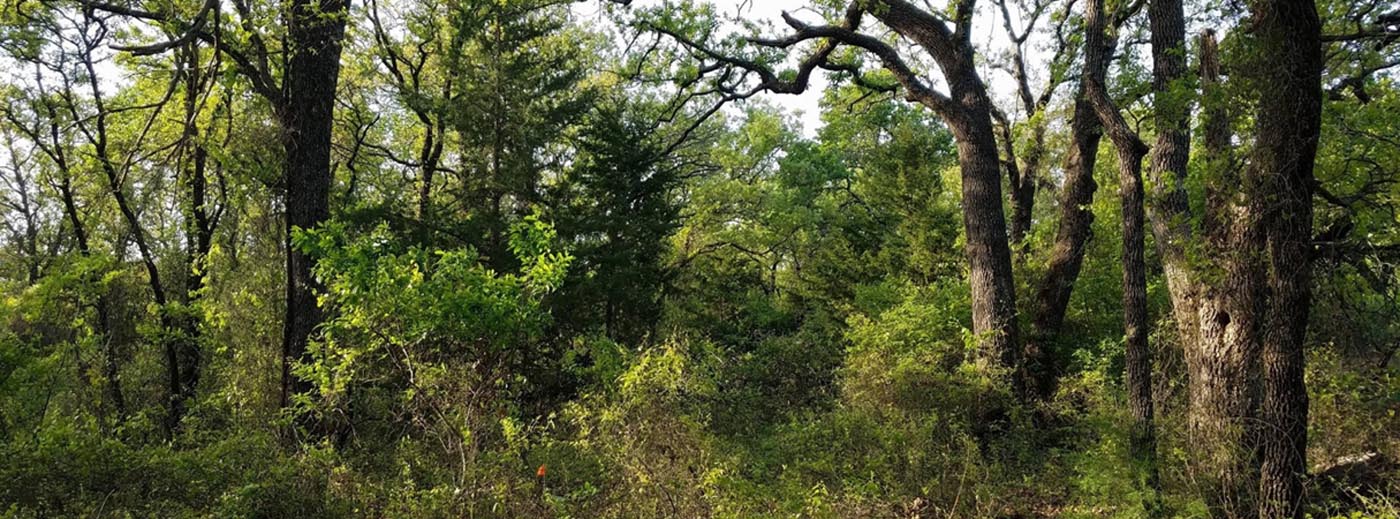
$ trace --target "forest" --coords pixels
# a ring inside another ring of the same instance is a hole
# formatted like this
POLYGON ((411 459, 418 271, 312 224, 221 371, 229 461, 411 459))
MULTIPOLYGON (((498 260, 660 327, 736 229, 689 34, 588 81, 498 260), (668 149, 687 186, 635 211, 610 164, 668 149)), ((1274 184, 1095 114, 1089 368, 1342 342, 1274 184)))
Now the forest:
POLYGON ((1363 0, 0 0, 0 518, 96 517, 671 518, 1053 518, 1400 519, 1400 3, 1363 0))

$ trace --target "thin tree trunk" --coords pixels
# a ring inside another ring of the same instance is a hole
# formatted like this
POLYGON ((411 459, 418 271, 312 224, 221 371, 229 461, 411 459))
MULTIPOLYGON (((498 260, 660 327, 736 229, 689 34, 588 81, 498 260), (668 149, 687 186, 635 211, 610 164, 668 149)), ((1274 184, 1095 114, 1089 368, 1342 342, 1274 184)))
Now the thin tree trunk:
POLYGON ((1085 63, 1085 91, 1116 149, 1119 169, 1119 188, 1122 218, 1122 297, 1125 340, 1125 383, 1133 422, 1130 431, 1130 449, 1138 482, 1147 495, 1144 506, 1150 516, 1160 516, 1160 478, 1157 464, 1152 386, 1152 355, 1148 341, 1149 320, 1147 315, 1144 234, 1144 192, 1142 180, 1142 162, 1149 150, 1125 121, 1105 91, 1104 78, 1116 41, 1105 33, 1105 17, 1103 0, 1090 0, 1086 14, 1085 63))
MULTIPOLYGON (((185 313, 180 316, 181 339, 177 353, 179 385, 179 415, 183 414, 183 404, 194 397, 202 369, 200 341, 200 322, 197 305, 205 282, 207 269, 206 259, 211 247, 213 229, 207 206, 207 153, 199 138, 198 124, 199 112, 198 96, 204 82, 200 76, 198 46, 191 43, 183 53, 188 62, 184 67, 185 93, 185 132, 183 139, 191 154, 188 169, 184 172, 183 185, 186 192, 184 201, 187 273, 185 287, 185 313)), ((173 420, 178 422, 181 416, 173 416, 173 420)))
MULTIPOLYGON (((147 239, 145 231, 134 208, 126 195, 123 176, 110 152, 107 120, 109 113, 100 89, 98 77, 91 52, 100 42, 83 38, 85 49, 79 56, 86 73, 86 80, 95 113, 92 119, 92 128, 81 122, 76 125, 93 147, 93 152, 107 181, 109 190, 116 202, 118 210, 128 228, 148 277, 148 282, 157 309, 158 319, 162 330, 168 332, 176 329, 169 311, 166 287, 162 280, 155 255, 147 239)), ((173 433, 178 424, 181 406, 176 346, 171 338, 165 337, 163 341, 167 365, 167 420, 164 426, 167 437, 173 433)), ((75 120, 82 120, 75 106, 70 104, 68 108, 75 120)), ((96 23, 89 14, 85 19, 86 24, 96 23)))
POLYGON ((1004 146, 1008 152, 1008 158, 1006 166, 1011 206, 1010 235, 1010 243, 1020 248, 1020 252, 1025 252, 1028 245, 1025 241, 1031 229, 1037 184, 1037 174, 1043 152, 1045 128, 1043 124, 1037 123, 1032 129, 1032 144, 1025 155, 1024 164, 1018 164, 1012 151, 1013 145, 1009 122, 1002 124, 1004 146))
MULTIPOLYGON (((105 392, 113 407, 115 421, 119 424, 125 420, 127 412, 120 380, 120 364, 117 358, 117 344, 112 332, 111 304, 105 292, 98 295, 95 305, 98 316, 98 326, 103 338, 105 392)), ((93 254, 86 229, 78 210, 65 155, 58 149, 53 157, 62 176, 58 188, 66 216, 70 223, 81 255, 85 258, 90 258, 93 254)), ((55 133, 58 126, 54 123, 55 133)))

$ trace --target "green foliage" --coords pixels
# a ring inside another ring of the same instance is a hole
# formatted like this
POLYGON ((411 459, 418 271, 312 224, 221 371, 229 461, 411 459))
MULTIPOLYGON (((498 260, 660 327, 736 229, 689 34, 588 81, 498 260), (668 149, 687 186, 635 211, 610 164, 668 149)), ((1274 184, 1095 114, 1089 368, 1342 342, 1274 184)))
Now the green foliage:
MULTIPOLYGON (((821 129, 803 134, 796 117, 747 93, 763 77, 731 67, 741 61, 787 81, 816 42, 756 46, 749 38, 788 34, 792 27, 755 20, 725 4, 678 0, 630 6, 528 0, 356 2, 336 94, 329 223, 286 236, 285 132, 296 130, 256 91, 282 80, 286 30, 281 3, 250 2, 205 21, 220 47, 201 37, 152 56, 111 49, 183 32, 64 1, 21 1, 0 8, 0 55, 13 70, 0 84, 0 509, 2 517, 555 517, 594 518, 1145 517, 1124 391, 1117 158, 1107 143, 1099 150, 1092 238, 1052 355, 1062 356, 1058 395, 1022 403, 1000 374, 978 365, 964 250, 958 142, 935 113, 907 102, 881 59, 854 45, 837 46, 820 100, 821 129), (324 320, 293 374, 312 387, 283 408, 282 337, 289 248, 312 255, 324 320), (189 345, 199 376, 180 423, 168 424, 168 345, 189 345), (98 115, 120 184, 113 190, 99 156, 98 115), (196 207, 209 218, 208 250, 197 258, 196 207), (245 69, 265 53, 271 78, 249 77, 245 69), (205 192, 193 193, 195 156, 203 157, 205 192), (152 271, 164 281, 167 303, 156 305, 152 271), (190 58, 207 82, 185 86, 190 58), (134 219, 117 208, 117 193, 127 197, 134 219)), ((1398 93, 1391 65, 1400 46, 1341 40, 1328 44, 1324 122, 1317 164, 1315 298, 1308 335, 1309 459, 1316 468, 1366 452, 1400 456, 1396 348, 1400 341, 1398 93)), ((1238 145, 1250 146, 1256 89, 1242 73, 1258 65, 1233 4, 1188 2, 1193 22, 1222 29, 1226 88, 1203 94, 1190 76, 1154 97, 1145 16, 1125 24, 1108 87, 1133 124, 1146 123, 1154 110, 1185 117, 1197 106, 1225 106, 1238 145)), ((1155 248, 1147 248, 1163 505, 1171 518, 1210 515, 1184 462, 1193 448, 1183 355, 1155 248)), ((1025 336, 1055 232, 1071 85, 1062 85, 1032 118, 1012 121, 1011 148, 1024 150, 1044 128, 1043 175, 1030 234, 1013 267, 1025 336)), ((1310 481, 1312 517, 1396 519, 1395 474, 1372 481, 1310 481)), ((1067 45, 1048 69, 1030 62, 1030 81, 1073 82, 1081 65, 1080 6, 1053 2, 1025 46, 1067 45)), ((881 25, 888 6, 864 0, 863 31, 890 44, 936 89, 938 64, 881 25)), ((1346 34, 1386 6, 1372 0, 1323 0, 1318 5, 1329 33, 1346 34)), ((1196 145, 1187 185, 1195 212, 1239 161, 1207 162, 1196 145)), ((803 22, 842 24, 850 1, 816 0, 793 12, 803 22)), ((999 42, 975 37, 977 65, 1000 102, 999 42)), ((142 6, 173 20, 193 20, 203 2, 184 0, 142 6)))

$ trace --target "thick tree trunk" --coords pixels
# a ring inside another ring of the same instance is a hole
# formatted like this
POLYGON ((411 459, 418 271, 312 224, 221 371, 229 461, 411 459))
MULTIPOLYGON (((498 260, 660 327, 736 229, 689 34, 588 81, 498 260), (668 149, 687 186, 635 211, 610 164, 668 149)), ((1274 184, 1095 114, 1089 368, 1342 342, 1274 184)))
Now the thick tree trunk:
POLYGON ((298 251, 290 242, 292 229, 312 229, 329 218, 329 193, 332 180, 330 161, 334 103, 348 7, 348 0, 293 0, 289 15, 289 57, 283 88, 283 101, 279 109, 284 127, 286 232, 287 249, 286 312, 284 324, 281 403, 288 406, 292 394, 309 390, 310 385, 291 374, 293 363, 307 360, 307 347, 312 335, 324 318, 316 299, 317 283, 312 273, 314 259, 298 251))
POLYGON ((1312 206, 1313 168, 1318 144, 1322 98, 1321 85, 1322 57, 1319 17, 1313 0, 1268 0, 1251 4, 1258 52, 1258 108, 1255 145, 1247 173, 1266 193, 1260 197, 1265 239, 1268 302, 1262 336, 1263 397, 1260 412, 1261 471, 1259 485, 1259 518, 1302 518, 1302 479, 1305 474, 1308 399, 1304 382, 1304 342, 1311 300, 1312 206))
POLYGON ((1196 319, 1190 342, 1183 340, 1191 389, 1189 425, 1197 448, 1191 461, 1191 471, 1212 509, 1221 516, 1234 517, 1252 516, 1255 503, 1253 483, 1257 474, 1254 462, 1253 417, 1258 405, 1258 346, 1260 267, 1252 253, 1263 245, 1258 230, 1257 205, 1251 201, 1261 193, 1242 185, 1230 149, 1229 117, 1220 87, 1219 62, 1214 38, 1208 33, 1200 39, 1203 137, 1207 193, 1202 218, 1200 251, 1211 260, 1209 268, 1194 272, 1191 317, 1196 319))
POLYGON ((1149 12, 1154 70, 1154 120, 1158 137, 1152 151, 1150 174, 1154 188, 1149 214, 1163 266, 1186 363, 1190 389, 1189 426, 1195 451, 1191 453, 1190 472, 1215 514, 1228 517, 1253 515, 1255 484, 1251 424, 1259 396, 1256 391, 1259 269, 1250 254, 1263 244, 1256 225, 1258 214, 1247 204, 1221 209, 1228 213, 1228 224, 1198 243, 1193 241, 1190 212, 1184 187, 1190 148, 1189 119, 1192 91, 1184 82, 1186 75, 1184 20, 1181 0, 1151 0, 1149 12), (1189 260, 1191 247, 1199 247, 1199 253, 1210 260, 1208 268, 1194 269, 1189 260))
POLYGON ((955 99, 968 99, 974 108, 967 110, 965 116, 949 124, 957 140, 962 179, 963 215, 966 232, 965 252, 968 258, 972 302, 973 330, 981 339, 981 361, 987 366, 1007 369, 1020 380, 1019 366, 1020 356, 1010 249, 1001 202, 1000 166, 990 116, 990 105, 975 75, 962 83, 970 91, 959 94, 955 86, 955 99), (973 82, 977 88, 968 88, 973 82))
POLYGON ((946 81, 950 95, 945 104, 932 106, 947 123, 957 142, 962 185, 962 202, 972 302, 973 331, 979 338, 979 364, 1004 370, 1011 376, 1018 393, 1025 393, 1010 250, 1001 189, 1001 169, 992 118, 993 106, 976 69, 973 49, 967 32, 972 16, 970 11, 959 11, 953 32, 940 18, 902 0, 885 0, 869 11, 887 26, 925 48, 937 63, 946 81))
POLYGON ((1185 187, 1190 139, 1188 121, 1190 106, 1187 88, 1180 82, 1186 76, 1184 18, 1181 0, 1150 0, 1149 16, 1153 60, 1154 120, 1158 136, 1152 150, 1149 175, 1153 188, 1147 209, 1159 254, 1163 257, 1163 265, 1182 344, 1193 344, 1197 333, 1196 288, 1187 259, 1187 248, 1192 238, 1189 207, 1185 187))

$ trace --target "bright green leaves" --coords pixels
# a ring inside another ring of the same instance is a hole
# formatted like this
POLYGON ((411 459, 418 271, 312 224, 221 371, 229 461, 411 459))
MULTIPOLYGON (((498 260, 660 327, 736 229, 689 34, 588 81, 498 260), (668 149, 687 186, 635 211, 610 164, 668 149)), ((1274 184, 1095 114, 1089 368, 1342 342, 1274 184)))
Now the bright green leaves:
POLYGON ((510 240, 510 248, 521 261, 524 279, 528 280, 527 286, 538 292, 547 292, 555 290, 563 283, 567 268, 573 259, 570 254, 559 252, 551 252, 550 249, 556 238, 556 233, 552 226, 541 220, 537 213, 513 225, 510 240))
MULTIPOLYGON (((351 236, 341 224, 330 224, 320 229, 294 233, 294 244, 320 260, 315 271, 325 287, 321 305, 332 314, 324 326, 324 340, 313 348, 317 362, 297 371, 316 382, 323 396, 336 396, 361 377, 414 376, 420 363, 423 369, 496 363, 521 354, 548 318, 539 306, 539 297, 559 286, 572 256, 550 250, 553 228, 533 217, 517 225, 510 241, 523 266, 519 273, 501 274, 489 269, 474 249, 432 250, 419 247, 404 247, 382 226, 362 236, 351 236)), ((421 382, 405 389, 410 400, 424 387, 421 382)))

